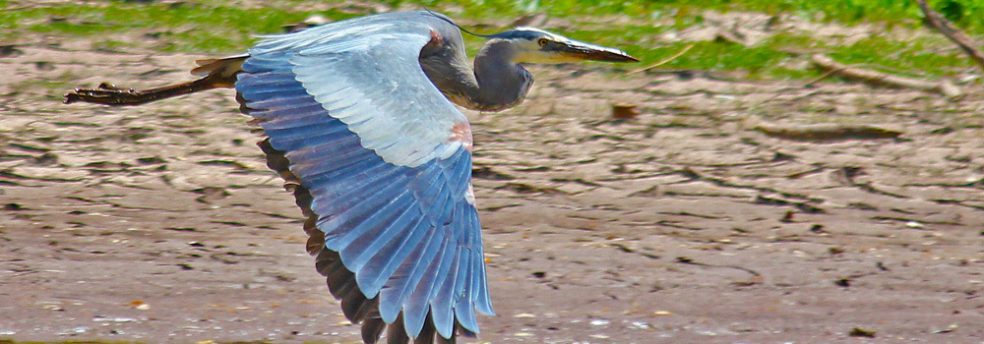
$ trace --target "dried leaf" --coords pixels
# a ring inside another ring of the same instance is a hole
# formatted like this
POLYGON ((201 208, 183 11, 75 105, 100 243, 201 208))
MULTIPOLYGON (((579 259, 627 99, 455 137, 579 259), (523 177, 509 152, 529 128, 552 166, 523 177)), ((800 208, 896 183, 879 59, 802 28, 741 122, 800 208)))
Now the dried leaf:
POLYGON ((849 336, 854 337, 859 337, 874 338, 876 334, 875 330, 858 327, 855 327, 849 332, 849 336))
POLYGON ((640 112, 636 105, 628 104, 613 104, 612 107, 612 117, 616 119, 631 119, 639 116, 640 112))

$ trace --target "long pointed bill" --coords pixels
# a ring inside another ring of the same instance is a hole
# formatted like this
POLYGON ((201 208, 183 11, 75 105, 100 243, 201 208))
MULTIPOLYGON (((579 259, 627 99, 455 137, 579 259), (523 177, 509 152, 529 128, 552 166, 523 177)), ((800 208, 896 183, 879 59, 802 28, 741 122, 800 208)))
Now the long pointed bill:
POLYGON ((618 49, 604 47, 578 41, 571 40, 564 42, 551 42, 544 50, 549 51, 551 50, 566 57, 581 60, 588 60, 608 62, 638 62, 639 60, 618 49))

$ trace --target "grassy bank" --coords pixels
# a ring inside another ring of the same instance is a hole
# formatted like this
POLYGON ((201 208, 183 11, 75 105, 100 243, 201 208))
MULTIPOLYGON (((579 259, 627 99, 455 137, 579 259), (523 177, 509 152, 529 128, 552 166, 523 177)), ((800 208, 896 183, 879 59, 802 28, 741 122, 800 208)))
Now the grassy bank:
MULTIPOLYGON (((801 33, 777 33, 754 45, 747 46, 716 40, 694 42, 668 41, 660 37, 665 34, 703 25, 706 11, 747 11, 791 15, 811 21, 849 26, 871 23, 878 30, 916 30, 920 25, 921 14, 913 1, 871 0, 810 1, 806 0, 710 0, 697 5, 681 0, 651 1, 565 0, 555 1, 519 0, 458 0, 454 1, 383 1, 387 8, 419 8, 423 6, 446 12, 471 23, 507 23, 523 14, 543 13, 575 24, 554 29, 579 39, 622 48, 641 58, 645 64, 661 60, 692 44, 696 44, 688 53, 667 64, 665 68, 747 72, 752 78, 804 78, 816 76, 817 72, 789 62, 798 58, 788 51, 825 52, 846 63, 865 64, 908 74, 953 75, 972 65, 943 38, 930 35, 908 40, 900 40, 875 33, 849 43, 818 39, 801 33)), ((281 1, 260 9, 256 3, 238 4, 226 1, 209 0, 178 3, 95 1, 79 5, 71 2, 37 5, 24 1, 0 1, 0 41, 21 42, 27 37, 54 39, 82 38, 92 40, 95 48, 109 50, 146 49, 159 51, 223 54, 240 52, 254 43, 256 34, 281 32, 283 25, 299 22, 314 14, 337 20, 370 13, 372 6, 334 5, 305 0, 281 1)), ((971 19, 984 17, 984 0, 948 0, 935 2, 939 10, 972 33, 984 31, 984 21, 971 19)), ((471 40, 472 50, 482 42, 471 40)))

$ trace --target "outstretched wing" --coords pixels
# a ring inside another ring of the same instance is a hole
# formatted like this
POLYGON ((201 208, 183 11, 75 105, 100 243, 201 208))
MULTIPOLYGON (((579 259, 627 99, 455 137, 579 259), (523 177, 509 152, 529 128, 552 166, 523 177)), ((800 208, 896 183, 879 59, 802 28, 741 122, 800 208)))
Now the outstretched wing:
POLYGON ((236 84, 243 111, 256 119, 269 138, 260 144, 268 156, 268 164, 283 175, 308 219, 305 228, 311 236, 308 251, 318 255, 318 270, 327 277, 331 292, 340 299, 347 318, 361 323, 365 342, 376 342, 384 327, 390 326, 389 337, 425 339, 436 331, 442 338, 453 338, 456 326, 466 334, 479 332, 474 310, 494 314, 488 295, 479 222, 470 188, 471 136, 467 119, 447 100, 425 75, 418 61, 422 48, 434 39, 436 16, 420 13, 394 13, 344 21, 288 35, 269 37, 251 50, 236 84))

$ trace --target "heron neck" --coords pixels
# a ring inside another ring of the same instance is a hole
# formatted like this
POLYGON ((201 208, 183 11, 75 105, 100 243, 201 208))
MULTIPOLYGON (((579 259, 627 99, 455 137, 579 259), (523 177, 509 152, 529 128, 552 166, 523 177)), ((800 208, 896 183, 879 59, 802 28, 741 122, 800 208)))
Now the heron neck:
POLYGON ((478 53, 473 63, 474 67, 475 87, 469 89, 467 95, 471 103, 465 106, 473 109, 483 111, 501 111, 519 104, 524 100, 533 81, 531 74, 520 65, 512 61, 515 51, 511 42, 496 39, 488 41, 478 53))

